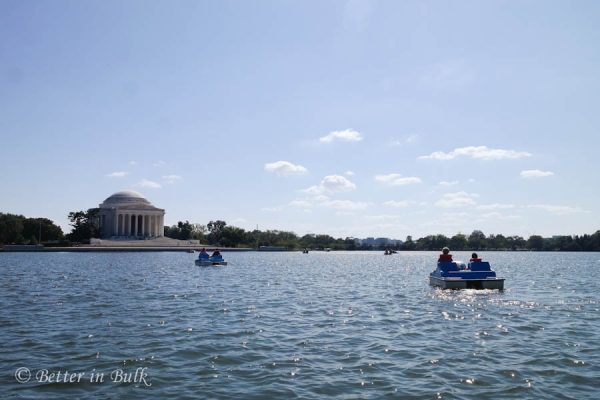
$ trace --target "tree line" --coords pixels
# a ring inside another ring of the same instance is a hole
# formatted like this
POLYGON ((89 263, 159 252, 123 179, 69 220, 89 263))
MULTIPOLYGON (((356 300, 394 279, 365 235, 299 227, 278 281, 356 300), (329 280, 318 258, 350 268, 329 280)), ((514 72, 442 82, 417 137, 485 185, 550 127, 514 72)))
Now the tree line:
POLYGON ((526 239, 520 236, 505 236, 501 234, 491 234, 487 236, 480 230, 475 230, 468 236, 460 233, 450 237, 442 235, 430 235, 414 241, 410 235, 399 247, 400 250, 438 250, 446 246, 455 251, 499 250, 506 251, 600 251, 600 229, 591 235, 585 234, 581 236, 577 235, 571 236, 562 235, 545 238, 539 235, 533 235, 526 239))
MULTIPOLYGON (((527 239, 520 236, 505 236, 501 234, 491 234, 486 236, 481 230, 475 230, 469 235, 459 233, 449 237, 440 234, 426 236, 415 240, 412 236, 407 236, 405 240, 392 246, 388 244, 372 245, 363 244, 351 237, 337 238, 324 234, 309 234, 300 236, 291 231, 269 230, 249 230, 229 225, 223 220, 211 221, 205 225, 180 221, 174 225, 164 227, 164 236, 182 240, 198 240, 200 244, 223 247, 245 247, 258 249, 262 246, 271 246, 284 247, 290 250, 301 249, 364 250, 383 250, 387 248, 397 250, 439 250, 446 246, 455 251, 505 250, 510 251, 600 251, 600 229, 591 235, 555 236, 547 238, 534 234, 527 239)), ((90 239, 99 237, 98 208, 92 208, 87 210, 70 212, 68 216, 72 229, 66 236, 60 227, 47 218, 28 218, 21 215, 0 213, 0 244, 23 244, 70 245, 74 243, 89 243, 90 239)))
POLYGON ((64 239, 64 235, 62 229, 47 218, 28 218, 22 215, 11 214, 7 213, 0 213, 0 244, 38 244, 52 242, 58 243, 64 239))
POLYGON ((195 239, 207 245, 229 247, 245 247, 258 248, 262 246, 272 246, 285 247, 291 250, 307 248, 313 249, 352 250, 382 250, 386 249, 403 250, 439 250, 446 246, 456 251, 500 250, 507 251, 600 251, 600 229, 591 235, 585 234, 581 236, 555 236, 547 238, 537 235, 533 235, 526 239, 520 236, 505 236, 501 234, 491 234, 487 236, 480 230, 475 230, 469 235, 458 233, 451 237, 443 235, 429 235, 415 240, 409 235, 404 242, 394 245, 385 244, 375 245, 363 245, 353 238, 347 237, 343 239, 321 234, 308 234, 300 237, 293 232, 273 230, 262 231, 258 230, 247 231, 242 228, 227 225, 225 221, 210 221, 207 225, 191 224, 187 221, 165 228, 165 236, 184 240, 195 239))

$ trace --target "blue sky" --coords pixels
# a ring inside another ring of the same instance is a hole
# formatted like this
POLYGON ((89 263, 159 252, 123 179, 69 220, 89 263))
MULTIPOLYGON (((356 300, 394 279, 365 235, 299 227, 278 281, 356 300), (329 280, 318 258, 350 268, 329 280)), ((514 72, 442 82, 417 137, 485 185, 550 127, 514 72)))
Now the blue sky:
POLYGON ((523 235, 584 234, 600 229, 600 186, 598 152, 600 138, 600 3, 593 1, 104 1, 1 1, 0 11, 0 211, 51 218, 68 230, 67 212, 94 207, 115 191, 132 188, 166 211, 166 224, 184 220, 200 223, 221 219, 240 227, 362 237, 468 233, 477 228, 487 234, 523 235))

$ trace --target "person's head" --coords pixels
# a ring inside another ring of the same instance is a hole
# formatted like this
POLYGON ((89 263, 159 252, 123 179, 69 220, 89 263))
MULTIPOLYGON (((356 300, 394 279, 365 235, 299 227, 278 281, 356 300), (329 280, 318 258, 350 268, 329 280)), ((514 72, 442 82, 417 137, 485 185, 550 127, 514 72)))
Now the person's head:
POLYGON ((450 250, 449 249, 448 247, 444 247, 442 250, 443 255, 444 254, 448 254, 450 250))
POLYGON ((471 258, 475 259, 479 258, 478 257, 477 253, 472 253, 471 258))

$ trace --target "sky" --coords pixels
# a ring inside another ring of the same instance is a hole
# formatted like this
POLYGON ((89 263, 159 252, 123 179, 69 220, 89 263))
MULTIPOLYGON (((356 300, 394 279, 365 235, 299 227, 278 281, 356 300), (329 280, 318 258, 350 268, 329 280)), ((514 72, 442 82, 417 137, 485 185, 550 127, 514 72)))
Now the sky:
POLYGON ((69 232, 68 212, 95 207, 114 192, 133 189, 164 210, 168 226, 180 220, 204 224, 217 218, 246 229, 272 229, 347 237, 420 237, 431 234, 483 233, 525 236, 579 235, 600 230, 600 2, 594 1, 124 1, 0 0, 0 212, 50 218, 69 232))

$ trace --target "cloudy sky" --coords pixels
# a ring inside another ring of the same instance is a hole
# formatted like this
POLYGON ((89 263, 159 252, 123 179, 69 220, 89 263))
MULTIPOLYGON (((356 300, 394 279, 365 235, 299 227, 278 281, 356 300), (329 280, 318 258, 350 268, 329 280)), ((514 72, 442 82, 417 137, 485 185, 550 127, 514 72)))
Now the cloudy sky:
POLYGON ((94 207, 115 191, 132 188, 166 211, 166 224, 185 220, 202 223, 217 219, 245 228, 292 230, 299 234, 326 233, 339 237, 387 236, 402 239, 409 235, 470 233, 473 229, 508 235, 585 234, 600 230, 600 27, 600 1, 144 1, 1 1, 0 5, 0 211, 48 217, 68 229, 67 212, 94 207))

